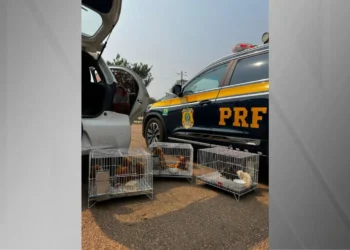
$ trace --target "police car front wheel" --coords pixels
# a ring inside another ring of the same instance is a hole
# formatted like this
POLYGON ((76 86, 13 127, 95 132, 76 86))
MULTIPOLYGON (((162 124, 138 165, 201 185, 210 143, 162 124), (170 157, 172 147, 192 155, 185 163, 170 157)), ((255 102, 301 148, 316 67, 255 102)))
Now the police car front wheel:
POLYGON ((159 142, 163 141, 163 132, 161 124, 159 120, 155 118, 151 118, 147 123, 145 130, 146 140, 147 146, 148 146, 154 142, 159 142))

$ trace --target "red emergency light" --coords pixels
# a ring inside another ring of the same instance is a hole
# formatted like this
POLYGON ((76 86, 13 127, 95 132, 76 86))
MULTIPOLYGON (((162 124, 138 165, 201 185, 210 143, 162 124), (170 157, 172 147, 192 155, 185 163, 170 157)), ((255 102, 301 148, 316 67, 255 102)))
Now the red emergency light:
POLYGON ((255 47, 254 45, 247 43, 241 43, 237 44, 237 45, 233 47, 232 52, 235 53, 240 52, 246 49, 250 49, 255 47))

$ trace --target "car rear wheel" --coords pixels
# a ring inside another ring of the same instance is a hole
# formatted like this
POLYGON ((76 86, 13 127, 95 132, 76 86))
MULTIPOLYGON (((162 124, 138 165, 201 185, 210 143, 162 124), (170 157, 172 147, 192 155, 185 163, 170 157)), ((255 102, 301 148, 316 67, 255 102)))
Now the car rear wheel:
POLYGON ((147 146, 148 146, 154 142, 162 142, 164 138, 164 134, 162 126, 160 121, 156 118, 151 118, 147 123, 146 125, 144 135, 145 133, 145 138, 147 146))

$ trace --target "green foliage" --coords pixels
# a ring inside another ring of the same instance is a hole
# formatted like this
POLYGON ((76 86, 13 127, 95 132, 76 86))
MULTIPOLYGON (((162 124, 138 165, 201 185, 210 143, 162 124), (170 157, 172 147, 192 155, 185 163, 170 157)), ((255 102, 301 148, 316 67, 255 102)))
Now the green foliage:
POLYGON ((150 86, 149 85, 154 79, 151 73, 152 66, 148 66, 150 65, 139 62, 141 63, 131 63, 124 58, 121 57, 120 54, 117 54, 117 55, 113 60, 112 62, 108 61, 107 60, 107 65, 112 66, 120 66, 128 68, 132 70, 140 76, 140 77, 143 81, 146 87, 150 86))

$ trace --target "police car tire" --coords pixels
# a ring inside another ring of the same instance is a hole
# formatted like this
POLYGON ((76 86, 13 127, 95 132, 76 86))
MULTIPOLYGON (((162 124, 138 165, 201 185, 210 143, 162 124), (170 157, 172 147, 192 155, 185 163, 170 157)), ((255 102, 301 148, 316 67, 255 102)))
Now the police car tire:
POLYGON ((145 129, 145 137, 146 145, 149 146, 147 139, 147 132, 148 128, 151 123, 156 123, 158 125, 160 133, 159 140, 161 142, 165 141, 164 140, 164 134, 163 127, 161 121, 157 118, 151 118, 147 123, 145 129))

